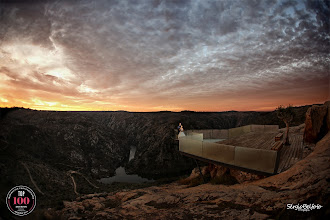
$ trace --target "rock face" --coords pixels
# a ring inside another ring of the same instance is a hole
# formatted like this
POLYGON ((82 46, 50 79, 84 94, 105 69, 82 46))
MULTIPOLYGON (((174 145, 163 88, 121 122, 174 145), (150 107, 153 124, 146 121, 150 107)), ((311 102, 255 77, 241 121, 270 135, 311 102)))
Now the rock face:
MULTIPOLYGON (((50 209, 44 214, 53 217, 68 219, 152 219, 267 219, 329 219, 330 215, 330 131, 316 144, 314 151, 285 172, 260 180, 227 186, 223 185, 204 184, 192 187, 175 183, 135 190, 104 194, 95 194, 69 202, 64 202, 64 209, 57 211, 50 209), (303 206, 318 205, 316 209, 302 211, 290 209, 289 205, 304 207, 303 206)), ((208 174, 212 177, 222 176, 229 173, 226 168, 216 167, 202 167, 201 173, 208 174)), ((312 118, 316 115, 311 113, 311 120, 319 124, 316 120, 323 120, 323 117, 312 118)), ((194 169, 190 178, 197 178, 199 170, 194 169)))
POLYGON ((321 106, 313 106, 308 109, 306 113, 305 127, 304 136, 304 141, 308 143, 315 143, 324 137, 326 134, 330 129, 330 100, 323 105, 321 106))
POLYGON ((260 179, 264 178, 266 177, 258 175, 250 173, 249 173, 235 169, 218 166, 213 164, 209 164, 210 165, 202 167, 200 168, 200 172, 198 168, 193 169, 192 172, 188 178, 179 180, 179 183, 184 184, 191 186, 199 185, 199 184, 203 183, 207 183, 228 185, 232 185, 238 183, 244 183, 249 182, 260 179), (200 175, 202 174, 203 176, 200 175))
POLYGON ((76 167, 80 168, 85 172, 97 177, 103 174, 113 173, 117 166, 127 159, 127 148, 118 146, 125 143, 120 132, 107 127, 97 121, 83 115, 72 112, 43 112, 20 109, 9 113, 1 122, 0 130, 1 132, 1 138, 6 144, 3 153, 8 153, 15 154, 16 160, 28 161, 32 163, 39 162, 50 164, 54 167, 64 168, 65 167, 74 169, 76 167))
MULTIPOLYGON (((193 187, 189 187, 175 183, 166 185, 122 192, 87 196, 85 199, 78 199, 72 202, 65 202, 63 210, 52 212, 57 217, 77 219, 87 219, 91 218, 96 219, 289 219, 293 218, 298 219, 328 219, 330 212, 330 194, 329 190, 330 170, 330 132, 323 139, 316 144, 315 151, 288 170, 280 174, 257 181, 229 186, 221 185, 204 184, 193 187), (319 204, 323 208, 307 211, 303 211, 291 210, 287 208, 287 204, 300 205, 319 204)), ((217 173, 223 173, 219 169, 217 173)))
MULTIPOLYGON (((9 112, 0 121, 0 177, 0 196, 4 197, 11 188, 17 185, 26 185, 32 188, 37 194, 40 207, 65 199, 72 199, 76 196, 73 190, 73 183, 69 171, 78 171, 82 174, 89 180, 97 179, 103 176, 113 174, 116 168, 128 159, 129 145, 125 144, 126 140, 120 132, 107 127, 103 124, 101 124, 87 116, 73 112, 56 112, 34 111, 21 109, 9 112), (41 190, 42 194, 37 190, 37 186, 41 190), (31 176, 35 184, 32 185, 31 176)), ((77 191, 80 193, 92 193, 95 189, 80 175, 76 174, 72 174, 77 184, 77 191)), ((4 200, 0 202, 0 217, 5 214, 9 215, 4 200)))
MULTIPOLYGON (((178 151, 178 146, 174 139, 174 130, 178 123, 182 122, 185 129, 223 129, 252 124, 278 124, 282 123, 276 116, 276 112, 222 112, 208 113, 186 112, 177 113, 171 112, 147 113, 115 112, 65 112, 37 111, 22 109, 0 110, 0 177, 0 197, 5 197, 8 191, 15 185, 25 184, 37 191, 31 183, 30 175, 38 187, 45 195, 37 195, 40 203, 39 207, 48 205, 47 200, 51 203, 50 207, 58 201, 74 199, 76 195, 73 191, 73 183, 69 175, 71 170, 78 171, 101 188, 97 189, 90 186, 82 176, 76 174, 72 174, 77 184, 77 192, 83 194, 97 192, 110 191, 108 186, 103 186, 92 179, 113 175, 115 170, 119 166, 125 166, 127 172, 138 174, 142 176, 155 178, 160 177, 187 174, 195 167, 194 161, 181 155, 178 151), (134 159, 128 162, 130 146, 136 146, 136 153, 134 159), (30 176, 26 169, 22 166, 22 162, 29 169, 30 176)), ((296 114, 295 123, 299 126, 303 121, 307 106, 295 108, 296 114)), ((0 201, 0 216, 8 212, 4 199, 0 201)))
POLYGON ((327 122, 328 131, 330 128, 330 101, 327 101, 327 103, 326 101, 324 105, 328 107, 327 120, 326 118, 327 122))

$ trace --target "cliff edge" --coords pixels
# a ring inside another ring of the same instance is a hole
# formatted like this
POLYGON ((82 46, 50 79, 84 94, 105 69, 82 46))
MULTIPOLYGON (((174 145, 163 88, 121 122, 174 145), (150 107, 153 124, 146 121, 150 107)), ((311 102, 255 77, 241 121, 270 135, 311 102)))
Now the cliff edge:
POLYGON ((206 184, 190 187, 176 183, 160 186, 155 186, 147 188, 114 193, 94 194, 82 197, 72 202, 64 202, 64 209, 57 211, 47 210, 48 216, 56 216, 64 218, 72 217, 76 219, 88 218, 99 219, 192 219, 270 219, 289 219, 293 217, 300 219, 318 219, 325 218, 330 216, 330 131, 316 144, 313 152, 283 173, 252 182, 233 185, 229 186, 206 184), (318 205, 319 209, 299 210, 304 205, 318 205))

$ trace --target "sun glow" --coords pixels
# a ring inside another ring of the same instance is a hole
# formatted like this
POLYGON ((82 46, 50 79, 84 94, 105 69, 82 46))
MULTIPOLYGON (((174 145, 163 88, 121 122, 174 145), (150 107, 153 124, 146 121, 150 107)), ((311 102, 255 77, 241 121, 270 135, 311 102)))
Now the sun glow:
POLYGON ((8 102, 8 100, 4 98, 0 98, 0 101, 6 103, 8 102))
POLYGON ((21 64, 36 65, 40 67, 45 67, 58 63, 62 60, 61 53, 59 50, 50 50, 46 48, 36 45, 29 43, 23 43, 13 42, 5 45, 1 48, 4 50, 5 54, 10 54, 10 58, 14 61, 21 63, 21 64))
POLYGON ((78 87, 78 91, 81 93, 95 93, 98 91, 94 89, 87 86, 88 85, 82 84, 78 87))
POLYGON ((57 105, 57 102, 52 102, 42 101, 38 99, 32 99, 32 101, 35 105, 40 106, 51 106, 49 107, 57 105))
POLYGON ((60 79, 67 80, 73 79, 75 77, 72 73, 71 70, 65 67, 60 68, 52 69, 46 72, 46 75, 49 75, 54 76, 60 79))
POLYGON ((63 80, 68 80, 70 81, 75 79, 75 76, 72 72, 67 66, 65 60, 65 56, 61 48, 57 46, 57 47, 53 49, 49 49, 38 45, 32 44, 28 42, 23 43, 21 42, 12 42, 7 44, 2 47, 4 56, 4 59, 0 63, 5 63, 12 69, 19 70, 22 76, 28 77, 34 72, 38 72, 47 75, 51 75, 63 80))

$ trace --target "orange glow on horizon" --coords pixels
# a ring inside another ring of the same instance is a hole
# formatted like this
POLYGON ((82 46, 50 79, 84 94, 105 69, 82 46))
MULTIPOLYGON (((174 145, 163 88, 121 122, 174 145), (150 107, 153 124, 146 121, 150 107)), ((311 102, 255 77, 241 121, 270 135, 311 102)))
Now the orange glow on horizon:
POLYGON ((190 111, 203 112, 215 112, 232 111, 230 110, 239 111, 273 111, 280 105, 287 105, 291 104, 294 106, 300 106, 316 104, 322 104, 326 101, 310 102, 301 102, 293 104, 292 102, 285 102, 277 104, 270 106, 262 106, 262 102, 257 105, 254 102, 254 108, 244 105, 244 104, 240 106, 238 105, 234 107, 229 104, 222 103, 222 107, 206 108, 202 106, 195 106, 195 108, 183 107, 182 108, 161 106, 155 107, 141 107, 129 106, 109 105, 109 103, 98 101, 96 105, 84 104, 77 104, 66 102, 62 103, 58 101, 44 101, 40 99, 35 98, 31 100, 31 102, 21 100, 13 103, 10 102, 6 99, 0 97, 0 107, 4 108, 7 107, 20 107, 27 108, 35 110, 56 111, 121 111, 119 110, 134 112, 148 112, 167 111, 178 112, 186 110, 190 111))

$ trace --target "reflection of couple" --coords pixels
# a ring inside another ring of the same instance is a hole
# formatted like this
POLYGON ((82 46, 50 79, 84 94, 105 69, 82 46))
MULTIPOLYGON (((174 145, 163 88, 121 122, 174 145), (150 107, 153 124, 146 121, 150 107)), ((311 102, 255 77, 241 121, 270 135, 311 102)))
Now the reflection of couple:
POLYGON ((178 128, 177 126, 178 130, 178 138, 185 136, 183 127, 181 123, 180 122, 178 128))

